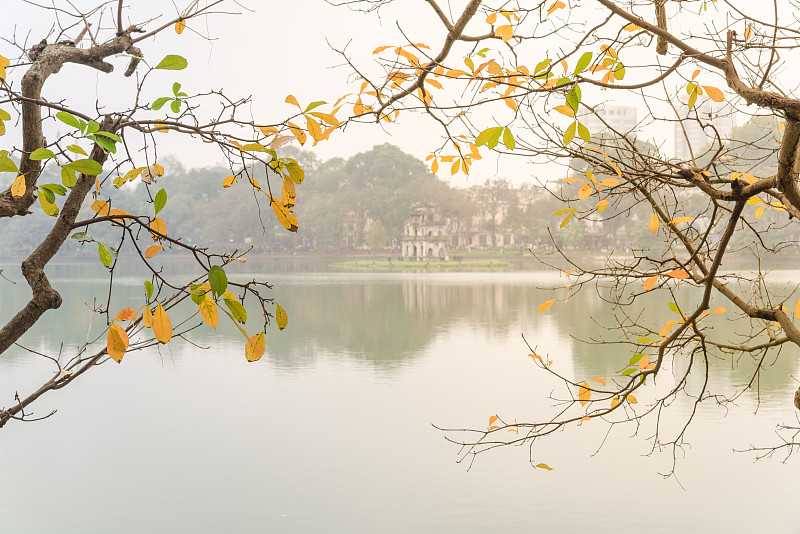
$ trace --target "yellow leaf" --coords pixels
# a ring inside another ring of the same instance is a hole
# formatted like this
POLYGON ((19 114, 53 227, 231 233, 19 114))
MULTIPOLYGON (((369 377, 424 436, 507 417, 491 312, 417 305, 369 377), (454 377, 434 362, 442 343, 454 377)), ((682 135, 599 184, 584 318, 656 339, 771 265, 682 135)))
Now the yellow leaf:
POLYGON ((138 167, 140 168, 135 168, 125 174, 123 178, 123 181, 131 181, 138 177, 146 168, 147 167, 138 167))
POLYGON ((800 302, 799 300, 794 310, 794 314, 796 318, 800 319, 800 302))
POLYGON ((636 404, 638 403, 637 398, 632 395, 627 395, 626 398, 627 401, 632 404, 636 404))
POLYGON ((11 186, 11 193, 14 198, 21 198, 25 194, 26 190, 26 186, 25 179, 24 175, 18 175, 13 182, 11 186))
POLYGON ((172 336, 172 328, 170 320, 166 311, 165 311, 160 303, 158 303, 155 313, 153 315, 153 321, 152 328, 156 339, 162 343, 168 343, 172 336))
POLYGON ((671 223, 675 224, 692 222, 695 218, 687 216, 681 216, 683 217, 679 217, 672 219, 671 223))
POLYGON ((620 401, 618 396, 616 396, 612 399, 611 403, 611 407, 612 409, 619 405, 620 401))
POLYGON ((300 108, 300 106, 297 100, 294 96, 290 94, 286 97, 285 102, 291 104, 292 104, 300 108))
POLYGON ((151 258, 157 254, 165 245, 152 245, 145 250, 145 258, 151 258))
POLYGON ((623 28, 625 31, 632 32, 639 30, 642 30, 643 28, 633 23, 630 23, 623 28))
POLYGON ((180 35, 184 30, 186 26, 185 22, 183 19, 179 19, 176 23, 174 27, 176 33, 180 35))
POLYGON ((143 313, 142 320, 143 325, 148 328, 152 328, 154 320, 153 315, 149 307, 150 306, 146 306, 143 313))
POLYGON ((511 109, 516 112, 518 109, 516 102, 511 98, 504 98, 504 103, 511 109))
POLYGON ((110 209, 107 202, 102 200, 97 200, 91 204, 91 209, 101 216, 106 216, 110 214, 110 209))
POLYGON ((288 323, 288 315, 285 310, 282 306, 276 303, 276 310, 275 314, 276 322, 280 330, 285 329, 288 323))
POLYGON ((150 170, 151 174, 153 173, 157 176, 162 176, 166 173, 164 167, 159 164, 155 163, 151 166, 150 170))
POLYGON ((110 357, 118 363, 120 363, 129 345, 129 339, 124 329, 118 325, 114 324, 109 326, 107 337, 107 351, 110 357))
POLYGON ((580 387, 579 392, 579 401, 582 406, 585 406, 590 400, 591 396, 591 392, 589 386, 587 382, 583 382, 580 387))
POLYGON ((204 296, 202 301, 197 305, 202 318, 206 323, 215 330, 218 322, 218 311, 217 306, 210 294, 206 293, 204 296))
POLYGON ((226 188, 230 187, 235 183, 237 179, 237 175, 230 175, 225 178, 222 183, 223 187, 226 188))
POLYGON ((581 187, 578 193, 578 196, 579 200, 582 200, 589 197, 594 189, 589 185, 585 183, 581 186, 581 187))
POLYGON ((573 119, 575 111, 570 107, 566 105, 558 105, 553 108, 553 110, 557 111, 573 119))
POLYGON ((607 187, 614 187, 618 185, 619 185, 619 180, 615 178, 606 178, 599 182, 599 186, 600 185, 607 187))
POLYGON ((755 216, 756 218, 760 218, 763 215, 766 205, 761 205, 756 209, 755 216))
POLYGON ((542 463, 538 464, 534 467, 545 469, 549 471, 550 471, 554 470, 546 464, 542 463))
POLYGON ((294 182, 289 178, 285 177, 283 182, 282 191, 282 200, 283 204, 290 208, 294 206, 296 202, 296 190, 294 182))
POLYGON ((752 36, 752 29, 751 25, 748 24, 746 27, 744 34, 744 38, 746 41, 750 39, 752 36))
MULTIPOLYGON (((726 312, 727 311, 725 307, 718 307, 713 310, 709 313, 716 314, 721 314, 726 312)), ((798 303, 799 305, 800 303, 800 302, 798 303)))
POLYGON ((319 141, 322 135, 322 131, 321 127, 318 122, 311 118, 306 116, 307 128, 308 132, 315 141, 319 141))
POLYGON ((644 289, 645 291, 649 291, 653 288, 657 281, 659 277, 659 275, 654 275, 654 276, 647 278, 644 283, 644 289))
POLYGON ((133 319, 136 315, 136 311, 131 307, 126 307, 119 312, 111 322, 122 321, 127 321, 133 319))
POLYGON ((439 166, 438 161, 437 159, 434 159, 431 165, 431 173, 436 174, 437 171, 439 166))
POLYGON ((652 233, 656 233, 658 230, 660 223, 659 223, 657 215, 653 213, 650 220, 648 227, 649 229, 652 233))
POLYGON ((461 163, 459 159, 456 159, 451 167, 451 175, 455 175, 459 170, 461 165, 460 166, 461 163))
POLYGON ((546 301, 541 304, 538 310, 540 312, 544 312, 555 302, 555 298, 550 300, 546 301))
POLYGON ((489 418, 489 422, 488 425, 490 426, 496 421, 499 419, 497 415, 494 415, 489 418))
POLYGON ((265 352, 265 339, 264 332, 260 332, 260 333, 249 338, 245 347, 245 353, 247 360, 251 362, 259 360, 265 352))
POLYGON ((565 3, 559 0, 550 5, 547 12, 548 15, 552 14, 552 13, 558 9, 564 8, 566 7, 565 3))
POLYGON ((259 129, 264 136, 277 135, 278 133, 278 129, 274 126, 259 126, 259 129))
POLYGON ((489 24, 494 24, 497 18, 497 13, 495 12, 496 13, 492 13, 486 18, 486 22, 489 24))
POLYGON ((151 236, 154 241, 157 241, 163 238, 153 232, 157 232, 162 235, 167 235, 166 227, 165 222, 159 218, 155 218, 150 222, 151 236))
POLYGON ((711 86, 703 86, 707 94, 713 101, 718 102, 724 102, 724 93, 719 89, 715 87, 711 86))
POLYGON ((659 332, 659 336, 663 337, 669 332, 676 323, 674 322, 676 321, 669 321, 666 326, 662 328, 659 332))
POLYGON ((301 145, 301 147, 305 143, 307 138, 305 131, 298 126, 290 122, 286 122, 291 132, 301 145))
POLYGON ((294 232, 298 230, 297 218, 286 206, 277 199, 270 197, 272 207, 278 221, 288 230, 294 232))
POLYGON ((595 381, 603 385, 606 385, 606 381, 602 378, 598 377, 593 377, 595 378, 591 378, 591 380, 595 381))
POLYGON ((589 421, 591 418, 589 416, 585 416, 580 419, 581 422, 585 421, 589 421))
POLYGON ((609 203, 609 199, 602 199, 604 200, 600 200, 596 206, 599 212, 603 212, 607 207, 609 203))
POLYGON ((44 195, 39 195, 39 202, 45 214, 52 216, 56 216, 59 212, 58 208, 55 204, 50 202, 46 199, 44 195))
POLYGON ((686 279, 690 277, 690 275, 684 270, 680 269, 676 269, 665 274, 668 276, 678 279, 686 279))

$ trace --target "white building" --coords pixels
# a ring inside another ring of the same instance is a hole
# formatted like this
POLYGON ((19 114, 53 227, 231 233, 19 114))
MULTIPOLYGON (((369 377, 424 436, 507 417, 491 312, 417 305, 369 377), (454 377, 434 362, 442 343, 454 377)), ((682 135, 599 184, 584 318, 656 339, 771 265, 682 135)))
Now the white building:
POLYGON ((604 132, 612 129, 621 134, 631 134, 635 136, 638 124, 637 108, 629 106, 609 105, 595 106, 596 113, 588 113, 579 115, 578 120, 586 126, 592 135, 604 132))
POLYGON ((437 212, 432 204, 426 203, 421 203, 413 206, 412 213, 405 223, 402 248, 403 260, 413 259, 419 260, 428 259, 444 260, 448 258, 446 243, 447 239, 447 224, 437 212))
POLYGON ((674 152, 676 157, 683 160, 691 159, 692 152, 696 157, 702 148, 713 141, 715 134, 715 128, 724 141, 729 136, 736 124, 736 117, 734 109, 728 104, 724 102, 720 103, 715 102, 701 95, 698 100, 706 99, 689 112, 688 107, 683 101, 680 109, 687 110, 683 120, 674 122, 674 152), (709 126, 704 129, 703 125, 709 126))

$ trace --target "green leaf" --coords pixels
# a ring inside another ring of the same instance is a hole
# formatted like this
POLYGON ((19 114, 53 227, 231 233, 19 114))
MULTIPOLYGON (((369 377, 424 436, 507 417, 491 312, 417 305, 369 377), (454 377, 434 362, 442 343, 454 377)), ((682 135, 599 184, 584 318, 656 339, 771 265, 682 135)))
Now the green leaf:
POLYGON ((643 338, 639 338, 637 341, 638 344, 648 344, 653 342, 653 339, 646 337, 641 337, 643 338))
POLYGON ((121 142, 122 140, 118 135, 108 132, 103 131, 99 131, 94 134, 97 136, 103 136, 113 140, 117 142, 121 142))
POLYGON ((316 108, 322 105, 326 104, 326 102, 324 101, 316 101, 309 104, 303 113, 307 113, 316 108))
POLYGON ((589 142, 590 138, 590 133, 587 127, 583 124, 579 122, 577 122, 577 129, 579 137, 586 142, 589 142))
POLYGON ((235 320, 243 324, 247 321, 247 314, 244 306, 235 300, 227 298, 223 300, 230 311, 235 320))
POLYGON ((569 125, 565 132, 563 137, 563 141, 565 146, 570 144, 575 137, 576 129, 576 123, 573 123, 569 125))
POLYGON ((241 151, 246 152, 252 151, 265 152, 267 147, 259 143, 249 143, 241 146, 240 149, 241 151))
POLYGON ((71 188, 75 186, 77 182, 77 176, 75 172, 71 169, 62 166, 61 170, 62 184, 66 187, 71 188))
POLYGON ((574 74, 577 75, 584 71, 590 64, 592 60, 593 54, 592 52, 585 52, 579 59, 576 65, 575 69, 574 74))
POLYGON ((104 137, 99 137, 95 135, 87 136, 89 138, 106 151, 112 153, 116 153, 116 147, 115 143, 111 140, 104 137))
POLYGON ((674 313, 682 315, 682 312, 675 302, 671 302, 668 304, 670 311, 671 309, 674 313))
POLYGON ((621 80, 624 78, 625 74, 625 68, 620 62, 617 67, 614 70, 614 76, 616 80, 621 80))
POLYGON ((53 204, 55 201, 55 195, 52 191, 41 186, 38 189, 40 195, 41 195, 46 199, 47 203, 53 204))
POLYGON ((76 232, 70 236, 71 238, 76 240, 80 242, 80 243, 89 242, 93 241, 93 239, 84 232, 76 232))
POLYGON ((70 152, 81 155, 88 156, 88 155, 83 148, 78 145, 74 144, 66 147, 70 152))
POLYGON ((98 242, 98 251, 102 264, 106 267, 110 267, 113 262, 113 257, 111 253, 107 247, 103 244, 98 242))
POLYGON ((7 155, 0 156, 0 172, 14 172, 18 174, 20 172, 15 162, 7 155))
POLYGON ((209 283, 213 292, 218 296, 224 293, 227 287, 227 277, 222 267, 216 265, 211 267, 208 274, 209 283))
POLYGON ((56 114, 56 118, 62 122, 77 129, 82 130, 82 122, 71 114, 65 111, 61 111, 56 114))
POLYGON ((515 146, 515 140, 509 128, 505 127, 503 135, 503 142, 508 150, 514 150, 515 146))
POLYGON ((179 92, 181 88, 181 84, 175 81, 172 87, 173 94, 177 97, 179 92))
POLYGON ((99 131, 100 127, 100 125, 94 121, 90 121, 87 127, 86 128, 85 135, 89 135, 94 134, 94 133, 99 131))
POLYGON ((67 190, 65 187, 59 184, 51 183, 53 184, 44 184, 39 187, 43 188, 52 192, 53 194, 62 196, 66 194, 67 190))
POLYGON ((178 99, 174 99, 171 104, 171 110, 175 113, 179 113, 180 111, 181 105, 181 101, 178 99))
POLYGON ((79 173, 94 176, 98 175, 102 173, 102 168, 100 164, 93 160, 87 159, 83 159, 74 161, 63 166, 63 168, 67 168, 79 173))
POLYGON ((153 284, 149 281, 144 281, 144 285, 146 293, 147 302, 151 299, 153 294, 154 288, 153 284))
POLYGON ((155 216, 162 210, 165 205, 167 201, 167 195, 166 191, 162 187, 157 193, 154 198, 154 202, 155 216))
POLYGON ((549 66, 552 61, 553 60, 548 58, 541 61, 536 65, 534 70, 534 74, 536 74, 544 70, 549 66))
POLYGON ((638 370, 635 368, 631 368, 624 370, 622 373, 623 376, 627 376, 633 373, 638 370))
POLYGON ((186 59, 178 55, 167 55, 156 65, 155 69, 166 70, 181 70, 185 69, 189 65, 186 59))
POLYGON ((0 109, 0 120, 5 121, 6 121, 11 119, 11 115, 9 113, 2 109, 0 109))
MULTIPOLYGON (((490 141, 497 138, 498 140, 504 129, 505 128, 497 126, 499 127, 491 127, 486 129, 480 133, 477 137, 475 142, 476 146, 487 145, 490 141)), ((495 142, 494 147, 497 143, 495 142)))
POLYGON ((56 157, 55 153, 48 149, 44 148, 37 148, 30 154, 29 159, 34 160, 41 160, 54 158, 56 157))
POLYGON ((288 315, 283 307, 276 303, 276 310, 275 314, 276 322, 280 330, 285 329, 288 323, 288 315))
POLYGON ((641 358, 645 356, 645 354, 641 353, 632 356, 629 362, 629 365, 634 365, 638 363, 641 358))
POLYGON ((160 110, 168 101, 173 100, 169 97, 161 97, 157 99, 151 104, 151 109, 154 110, 160 110))

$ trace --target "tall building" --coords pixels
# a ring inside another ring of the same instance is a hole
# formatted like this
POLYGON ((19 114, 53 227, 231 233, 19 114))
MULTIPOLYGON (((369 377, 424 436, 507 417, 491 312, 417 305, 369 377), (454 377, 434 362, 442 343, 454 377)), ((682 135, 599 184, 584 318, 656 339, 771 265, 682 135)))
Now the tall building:
POLYGON ((702 148, 711 142, 715 135, 714 128, 724 140, 729 136, 736 124, 736 116, 733 107, 724 102, 718 103, 707 99, 690 111, 683 101, 682 109, 686 110, 683 121, 674 121, 674 132, 675 156, 680 159, 686 160, 691 158, 692 152, 696 157, 702 148))
POLYGON ((579 115, 578 120, 588 128, 591 134, 595 134, 612 129, 622 134, 635 134, 638 126, 637 108, 631 106, 606 105, 596 107, 596 113, 588 113, 579 115))

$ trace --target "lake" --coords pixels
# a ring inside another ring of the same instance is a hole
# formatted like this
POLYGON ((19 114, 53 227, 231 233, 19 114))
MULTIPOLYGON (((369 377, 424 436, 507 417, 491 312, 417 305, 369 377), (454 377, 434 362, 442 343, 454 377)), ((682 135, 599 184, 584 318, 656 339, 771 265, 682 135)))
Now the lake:
MULTIPOLYGON (((548 395, 559 387, 530 357, 522 335, 564 375, 581 379, 617 373, 626 366, 632 351, 617 345, 585 346, 575 339, 592 337, 610 316, 596 292, 584 291, 540 314, 538 308, 564 280, 549 271, 457 273, 349 273, 310 268, 290 272, 279 263, 250 261, 234 276, 266 278, 291 319, 285 332, 269 327, 266 354, 257 364, 245 361, 243 339, 232 326, 198 328, 191 340, 126 355, 121 365, 109 361, 62 390, 48 394, 31 407, 39 416, 57 408, 55 416, 33 423, 9 422, 0 432, 0 532, 19 534, 60 533, 461 533, 645 533, 796 533, 800 528, 800 510, 795 505, 800 458, 755 460, 753 455, 732 450, 777 443, 775 424, 797 422, 791 400, 796 386, 798 351, 786 350, 760 380, 760 392, 748 392, 727 410, 714 404, 702 405, 676 464, 676 478, 661 478, 672 466, 672 450, 650 452, 651 427, 615 427, 602 446, 608 426, 592 420, 527 447, 507 447, 479 455, 471 469, 437 427, 484 428, 493 413, 510 420, 529 421, 553 411, 548 395), (545 462, 553 471, 531 468, 530 454, 535 463, 545 462)), ((66 355, 87 337, 92 298, 104 303, 104 268, 96 264, 56 263, 47 272, 66 300, 61 309, 50 313, 20 343, 36 351, 66 355)), ((0 405, 9 406, 16 390, 26 394, 49 373, 53 364, 16 346, 0 357, 0 405)), ((18 283, 15 287, 1 280, 0 319, 5 320, 27 299, 27 287, 11 265, 0 265, 18 283)), ((111 309, 142 304, 142 275, 120 272, 111 309)), ((712 387, 726 393, 748 380, 746 363, 716 362, 712 387)), ((691 407, 679 398, 667 414, 676 423, 691 407)), ((719 316, 719 331, 736 328, 719 316)), ((175 272, 192 271, 182 263, 168 267, 175 272)), ((657 322, 669 319, 669 310, 655 314, 657 322)))

